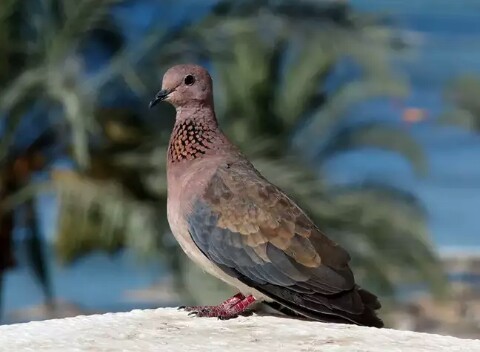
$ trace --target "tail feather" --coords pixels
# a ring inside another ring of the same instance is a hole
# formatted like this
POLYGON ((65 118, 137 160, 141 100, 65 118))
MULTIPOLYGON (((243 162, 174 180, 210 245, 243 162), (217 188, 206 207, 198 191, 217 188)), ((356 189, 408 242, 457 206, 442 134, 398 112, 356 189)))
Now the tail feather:
POLYGON ((381 305, 377 297, 377 296, 366 290, 361 288, 362 287, 357 286, 356 289, 361 298, 364 305, 373 310, 377 310, 381 308, 381 305))
MULTIPOLYGON (((383 321, 376 315, 375 310, 379 309, 381 306, 376 296, 368 291, 356 286, 350 291, 341 293, 340 295, 348 295, 359 296, 361 300, 360 304, 364 308, 359 310, 358 314, 352 313, 350 307, 333 306, 328 304, 329 300, 339 298, 337 297, 330 297, 323 295, 316 294, 307 296, 278 286, 274 287, 256 287, 261 291, 287 309, 279 310, 286 314, 293 316, 297 313, 305 317, 315 320, 326 322, 353 324, 380 328, 384 326, 383 321), (296 312, 290 315, 288 310, 296 312)), ((269 304, 274 309, 275 305, 269 304)))

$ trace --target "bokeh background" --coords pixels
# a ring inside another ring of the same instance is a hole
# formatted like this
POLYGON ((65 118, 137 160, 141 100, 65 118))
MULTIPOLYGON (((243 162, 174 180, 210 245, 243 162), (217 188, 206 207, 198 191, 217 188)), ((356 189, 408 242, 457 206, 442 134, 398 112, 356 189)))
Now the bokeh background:
POLYGON ((350 251, 358 281, 382 297, 382 315, 390 327, 480 338, 480 214, 480 2, 473 0, 349 0, 203 0, 1 0, 0 5, 0 167, 1 180, 0 271, 1 320, 4 324, 57 317, 194 303, 217 303, 233 291, 214 279, 206 276, 188 261, 171 236, 166 219, 165 154, 175 112, 167 103, 150 112, 147 104, 161 86, 161 77, 167 68, 178 63, 194 62, 205 65, 213 74, 217 115, 225 132, 248 155, 259 170, 299 202, 321 228, 350 251))

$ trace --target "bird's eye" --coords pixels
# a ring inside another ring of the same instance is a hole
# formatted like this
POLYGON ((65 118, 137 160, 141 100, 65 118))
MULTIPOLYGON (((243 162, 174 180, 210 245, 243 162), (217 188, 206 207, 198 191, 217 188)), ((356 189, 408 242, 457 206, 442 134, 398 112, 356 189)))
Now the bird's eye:
POLYGON ((192 75, 187 75, 184 79, 184 83, 189 86, 194 84, 195 82, 195 77, 192 75))

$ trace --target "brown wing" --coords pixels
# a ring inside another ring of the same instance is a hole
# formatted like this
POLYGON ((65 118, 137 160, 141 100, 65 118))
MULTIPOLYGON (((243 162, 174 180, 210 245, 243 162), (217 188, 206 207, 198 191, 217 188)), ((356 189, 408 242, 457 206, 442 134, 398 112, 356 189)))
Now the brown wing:
POLYGON ((279 189, 267 181, 249 164, 242 162, 220 167, 210 182, 203 197, 196 201, 193 210, 188 219, 192 239, 204 254, 226 272, 299 313, 323 320, 332 320, 336 316, 360 324, 379 326, 381 322, 373 313, 373 309, 380 308, 375 296, 356 287, 353 275, 348 265, 350 257, 344 249, 321 233, 300 208, 279 189))

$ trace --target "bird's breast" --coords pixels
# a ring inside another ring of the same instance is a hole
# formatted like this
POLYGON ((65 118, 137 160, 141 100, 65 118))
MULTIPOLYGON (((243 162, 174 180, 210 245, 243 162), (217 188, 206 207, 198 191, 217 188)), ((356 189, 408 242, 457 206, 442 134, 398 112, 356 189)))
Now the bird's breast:
POLYGON ((188 217, 191 212, 193 205, 202 195, 208 183, 216 169, 214 165, 196 161, 180 164, 170 165, 167 174, 168 189, 167 208, 167 216, 171 231, 185 253, 195 262, 209 272, 213 274, 212 269, 213 265, 198 248, 190 236, 188 224, 188 217))
POLYGON ((207 163, 197 162, 189 163, 188 167, 183 168, 183 165, 176 164, 167 170, 168 193, 167 204, 167 217, 172 233, 187 256, 204 270, 228 284, 235 287, 241 292, 245 294, 253 294, 257 300, 262 300, 266 298, 255 290, 243 284, 237 279, 226 274, 216 265, 212 262, 204 255, 193 241, 189 232, 188 217, 194 204, 203 194, 210 180, 215 173, 218 166, 222 161, 217 162, 212 159, 207 163))

